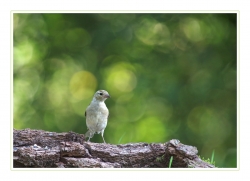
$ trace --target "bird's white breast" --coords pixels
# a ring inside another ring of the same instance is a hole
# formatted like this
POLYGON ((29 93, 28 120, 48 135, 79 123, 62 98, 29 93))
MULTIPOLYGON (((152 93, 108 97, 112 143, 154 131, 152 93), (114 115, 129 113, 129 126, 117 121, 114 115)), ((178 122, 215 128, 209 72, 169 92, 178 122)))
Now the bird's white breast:
POLYGON ((86 122, 87 126, 91 131, 99 133, 100 132, 104 129, 106 128, 107 124, 107 120, 109 112, 107 108, 105 103, 103 102, 92 102, 88 107, 86 111, 87 111, 86 118, 86 122))

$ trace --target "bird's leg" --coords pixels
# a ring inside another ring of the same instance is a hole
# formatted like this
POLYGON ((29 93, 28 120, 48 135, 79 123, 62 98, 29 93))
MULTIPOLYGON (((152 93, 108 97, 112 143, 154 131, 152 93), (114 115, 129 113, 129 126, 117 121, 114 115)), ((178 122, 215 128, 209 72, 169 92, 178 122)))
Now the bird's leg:
POLYGON ((88 138, 87 142, 89 142, 91 138, 92 138, 94 134, 89 130, 86 134, 88 138))
POLYGON ((90 140, 90 136, 87 141, 88 143, 90 140))
POLYGON ((105 143, 106 143, 104 139, 104 137, 102 137, 104 142, 105 143))
POLYGON ((104 135, 104 129, 101 133, 102 138, 104 142, 105 143, 106 143, 104 139, 103 133, 104 135))

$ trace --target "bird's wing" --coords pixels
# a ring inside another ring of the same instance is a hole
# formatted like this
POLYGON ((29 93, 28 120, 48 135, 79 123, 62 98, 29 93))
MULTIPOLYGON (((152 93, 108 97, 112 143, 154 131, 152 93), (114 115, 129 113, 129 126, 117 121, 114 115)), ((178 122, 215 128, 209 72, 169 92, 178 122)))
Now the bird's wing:
POLYGON ((85 113, 85 118, 87 115, 87 111, 90 105, 86 108, 85 113))

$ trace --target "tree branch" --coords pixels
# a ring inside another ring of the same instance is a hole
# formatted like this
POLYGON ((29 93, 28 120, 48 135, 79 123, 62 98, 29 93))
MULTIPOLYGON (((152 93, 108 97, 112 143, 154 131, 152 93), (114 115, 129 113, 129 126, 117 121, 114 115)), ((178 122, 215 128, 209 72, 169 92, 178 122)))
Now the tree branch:
POLYGON ((198 151, 196 147, 185 145, 178 140, 174 139, 164 143, 132 143, 116 145, 100 143, 96 143, 86 142, 83 134, 78 134, 73 132, 63 133, 48 132, 41 130, 32 130, 30 129, 18 130, 13 129, 13 162, 14 168, 37 167, 46 168, 167 168, 169 164, 169 159, 173 156, 172 168, 213 168, 215 166, 201 160, 197 155, 198 151))

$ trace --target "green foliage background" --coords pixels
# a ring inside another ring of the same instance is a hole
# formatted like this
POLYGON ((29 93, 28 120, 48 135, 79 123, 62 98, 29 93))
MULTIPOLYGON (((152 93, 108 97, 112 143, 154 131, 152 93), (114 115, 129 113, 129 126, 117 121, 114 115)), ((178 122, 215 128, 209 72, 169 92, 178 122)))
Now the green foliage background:
MULTIPOLYGON (((106 89, 110 94, 112 98, 105 101, 110 111, 109 121, 104 135, 107 142, 113 144, 136 142, 166 142, 172 139, 179 139, 182 143, 197 146, 200 155, 209 158, 214 150, 216 166, 221 167, 236 167, 237 139, 237 108, 236 93, 237 37, 236 14, 169 14, 157 13, 153 14, 139 13, 80 14, 34 13, 19 13, 14 15, 13 24, 14 30, 14 61, 13 65, 14 75, 14 129, 20 129, 29 128, 60 132, 73 131, 79 133, 86 133, 86 127, 84 113, 91 100, 94 93, 99 89, 106 89)), ((102 142, 101 135, 95 135, 91 142, 102 142)))

